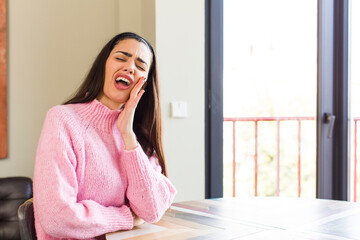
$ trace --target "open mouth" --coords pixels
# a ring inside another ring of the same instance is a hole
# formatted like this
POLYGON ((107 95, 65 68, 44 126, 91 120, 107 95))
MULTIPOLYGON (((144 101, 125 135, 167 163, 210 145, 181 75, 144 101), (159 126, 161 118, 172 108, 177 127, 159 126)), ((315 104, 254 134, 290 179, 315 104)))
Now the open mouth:
POLYGON ((129 80, 123 77, 119 77, 115 80, 117 84, 121 84, 125 86, 129 86, 131 83, 129 80))

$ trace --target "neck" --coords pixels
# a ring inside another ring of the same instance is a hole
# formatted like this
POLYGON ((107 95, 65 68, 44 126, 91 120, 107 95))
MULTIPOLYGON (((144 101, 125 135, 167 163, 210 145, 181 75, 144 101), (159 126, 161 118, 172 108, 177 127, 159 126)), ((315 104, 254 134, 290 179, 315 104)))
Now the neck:
POLYGON ((124 104, 125 103, 117 103, 104 96, 104 94, 102 94, 96 98, 97 100, 107 107, 112 110, 118 110, 122 108, 124 104))

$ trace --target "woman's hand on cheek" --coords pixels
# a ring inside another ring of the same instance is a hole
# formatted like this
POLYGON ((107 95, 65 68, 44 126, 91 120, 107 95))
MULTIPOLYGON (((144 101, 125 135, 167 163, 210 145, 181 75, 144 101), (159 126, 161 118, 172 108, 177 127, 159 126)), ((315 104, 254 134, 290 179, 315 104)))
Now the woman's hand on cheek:
POLYGON ((145 82, 145 77, 142 77, 137 83, 132 90, 130 94, 130 96, 128 100, 125 104, 123 111, 121 112, 117 121, 117 126, 123 138, 126 150, 130 150, 135 148, 137 147, 137 143, 135 134, 133 131, 133 122, 136 108, 141 98, 145 91, 141 89, 143 85, 145 82))

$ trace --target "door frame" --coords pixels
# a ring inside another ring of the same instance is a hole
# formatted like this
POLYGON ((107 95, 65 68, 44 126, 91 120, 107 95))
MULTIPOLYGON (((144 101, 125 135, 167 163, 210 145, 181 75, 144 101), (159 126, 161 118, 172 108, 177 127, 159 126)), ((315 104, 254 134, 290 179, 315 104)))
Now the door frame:
POLYGON ((348 0, 318 0, 318 90, 317 117, 317 198, 341 200, 349 200, 348 188, 349 182, 348 178, 349 138, 348 128, 349 124, 348 95, 348 20, 349 12, 348 8, 349 4, 348 0), (335 116, 335 122, 332 137, 328 136, 330 124, 324 117, 326 112, 335 116))
POLYGON ((223 0, 205 0, 205 85, 205 172, 205 198, 215 198, 223 196, 223 143, 222 139, 223 133, 223 0))

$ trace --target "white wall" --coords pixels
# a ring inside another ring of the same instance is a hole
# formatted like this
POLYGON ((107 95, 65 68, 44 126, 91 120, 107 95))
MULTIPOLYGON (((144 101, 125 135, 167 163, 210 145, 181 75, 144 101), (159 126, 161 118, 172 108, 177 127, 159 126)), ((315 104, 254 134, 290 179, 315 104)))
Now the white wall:
POLYGON ((165 153, 167 158, 170 178, 178 190, 176 201, 204 198, 204 49, 204 0, 61 0, 12 0, 7 2, 8 20, 8 117, 9 152, 8 159, 0 159, 0 177, 21 175, 32 177, 36 147, 45 114, 50 107, 61 103, 74 92, 83 79, 100 49, 114 34, 124 31, 132 31, 144 36, 153 44, 157 52, 159 67, 164 126, 165 153), (184 119, 170 118, 170 101, 185 100, 188 104, 188 117, 184 119))
POLYGON ((137 33, 144 37, 151 43, 154 48, 156 48, 155 39, 155 11, 155 0, 118 0, 118 17, 117 26, 119 32, 123 32, 128 31, 137 33))
POLYGON ((100 48, 116 33, 116 21, 115 0, 102 1, 98 0, 30 0, 7 0, 8 62, 7 96, 8 100, 8 159, 0 159, 0 177, 15 176, 20 175, 32 177, 35 154, 38 139, 46 111, 52 106, 61 103, 73 93, 83 79, 100 48))
POLYGON ((204 93, 205 89, 204 82, 205 65, 204 50, 205 46, 204 19, 204 0, 156 0, 156 38, 157 54, 159 65, 159 72, 161 83, 161 89, 162 105, 164 120, 164 140, 165 148, 169 169, 169 175, 179 192, 176 201, 195 199, 202 199, 205 195, 205 181, 204 118, 204 93), (188 117, 183 119, 170 118, 170 101, 186 101, 188 105, 188 117))
POLYGON ((164 146, 169 172, 169 177, 179 191, 175 201, 179 201, 204 198, 205 194, 205 165, 204 132, 204 84, 205 80, 204 57, 205 40, 204 25, 205 4, 203 0, 119 0, 119 31, 131 31, 136 32, 148 39, 156 50, 159 70, 164 130, 164 146), (171 101, 185 101, 188 105, 188 117, 184 119, 175 119, 170 117, 170 105, 171 101))

